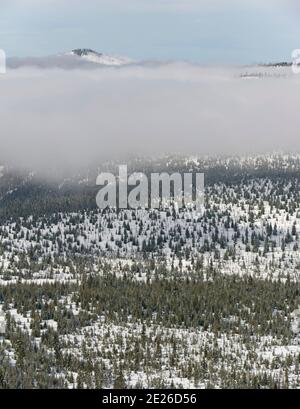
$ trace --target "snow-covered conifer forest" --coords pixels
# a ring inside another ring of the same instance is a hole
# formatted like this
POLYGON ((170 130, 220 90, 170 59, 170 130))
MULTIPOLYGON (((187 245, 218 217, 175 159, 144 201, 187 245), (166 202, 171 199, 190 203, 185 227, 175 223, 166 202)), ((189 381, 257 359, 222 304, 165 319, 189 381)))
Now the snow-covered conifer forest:
MULTIPOLYGON (((4 169, 0 184, 0 388, 171 388, 300 388, 300 287, 299 283, 300 265, 300 155, 271 154, 247 157, 186 158, 173 156, 156 159, 131 160, 131 171, 153 172, 205 172, 205 210, 202 215, 191 209, 168 208, 139 210, 98 209, 95 200, 98 188, 95 183, 99 168, 60 180, 42 181, 38 174, 29 172, 25 175, 8 168, 4 169)), ((114 171, 115 163, 106 163, 100 168, 114 171)))

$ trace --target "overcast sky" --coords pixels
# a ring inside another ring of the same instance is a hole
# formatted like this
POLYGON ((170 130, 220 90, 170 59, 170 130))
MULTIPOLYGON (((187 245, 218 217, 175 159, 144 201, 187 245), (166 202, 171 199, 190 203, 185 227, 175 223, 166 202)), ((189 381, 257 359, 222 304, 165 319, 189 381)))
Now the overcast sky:
POLYGON ((80 47, 89 47, 103 52, 128 56, 134 59, 163 59, 185 60, 204 63, 248 63, 268 61, 289 60, 293 48, 300 48, 299 1, 293 0, 113 0, 0 0, 0 48, 4 49, 8 56, 33 56, 54 54, 80 47))

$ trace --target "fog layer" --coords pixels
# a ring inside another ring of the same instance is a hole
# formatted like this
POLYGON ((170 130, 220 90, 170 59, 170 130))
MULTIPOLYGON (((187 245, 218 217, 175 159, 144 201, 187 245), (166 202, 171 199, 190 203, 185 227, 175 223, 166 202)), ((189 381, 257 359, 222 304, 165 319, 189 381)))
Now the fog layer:
POLYGON ((229 68, 203 67, 180 63, 171 63, 148 66, 129 66, 118 69, 109 68, 64 70, 60 69, 41 69, 25 67, 17 69, 9 69, 6 75, 0 75, 1 162, 11 162, 16 167, 34 167, 47 172, 50 167, 65 168, 84 165, 112 157, 131 155, 159 155, 173 153, 200 155, 209 154, 258 153, 277 150, 294 151, 300 148, 299 130, 300 126, 299 104, 300 94, 300 75, 293 74, 290 67, 280 68, 229 68))

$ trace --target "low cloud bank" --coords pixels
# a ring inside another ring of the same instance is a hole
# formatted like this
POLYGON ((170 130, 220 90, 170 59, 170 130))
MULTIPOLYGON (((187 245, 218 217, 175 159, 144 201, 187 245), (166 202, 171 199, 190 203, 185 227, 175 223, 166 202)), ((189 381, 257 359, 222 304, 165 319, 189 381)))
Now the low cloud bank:
POLYGON ((0 134, 1 146, 0 159, 17 167, 30 167, 46 172, 53 167, 63 170, 126 155, 161 155, 165 153, 198 154, 233 154, 256 153, 277 150, 293 151, 300 150, 300 117, 299 113, 300 75, 291 74, 291 68, 250 68, 204 67, 179 63, 128 66, 116 69, 112 68, 83 69, 78 67, 73 70, 23 67, 18 69, 8 69, 7 75, 0 75, 0 134))

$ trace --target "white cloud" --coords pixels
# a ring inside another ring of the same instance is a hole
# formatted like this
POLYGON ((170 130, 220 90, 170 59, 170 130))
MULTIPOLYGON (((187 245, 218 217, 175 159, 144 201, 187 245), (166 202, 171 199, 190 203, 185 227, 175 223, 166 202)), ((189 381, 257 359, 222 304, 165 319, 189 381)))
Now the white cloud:
POLYGON ((298 108, 300 76, 292 75, 288 78, 269 78, 247 81, 239 78, 239 69, 210 68, 175 63, 153 67, 129 67, 120 69, 74 70, 33 70, 25 69, 13 70, 0 78, 1 157, 11 161, 15 165, 40 166, 44 168, 51 166, 69 166, 126 153, 135 154, 157 154, 174 152, 207 154, 212 153, 239 153, 249 150, 255 152, 277 149, 300 150, 299 134, 300 120, 298 108))

